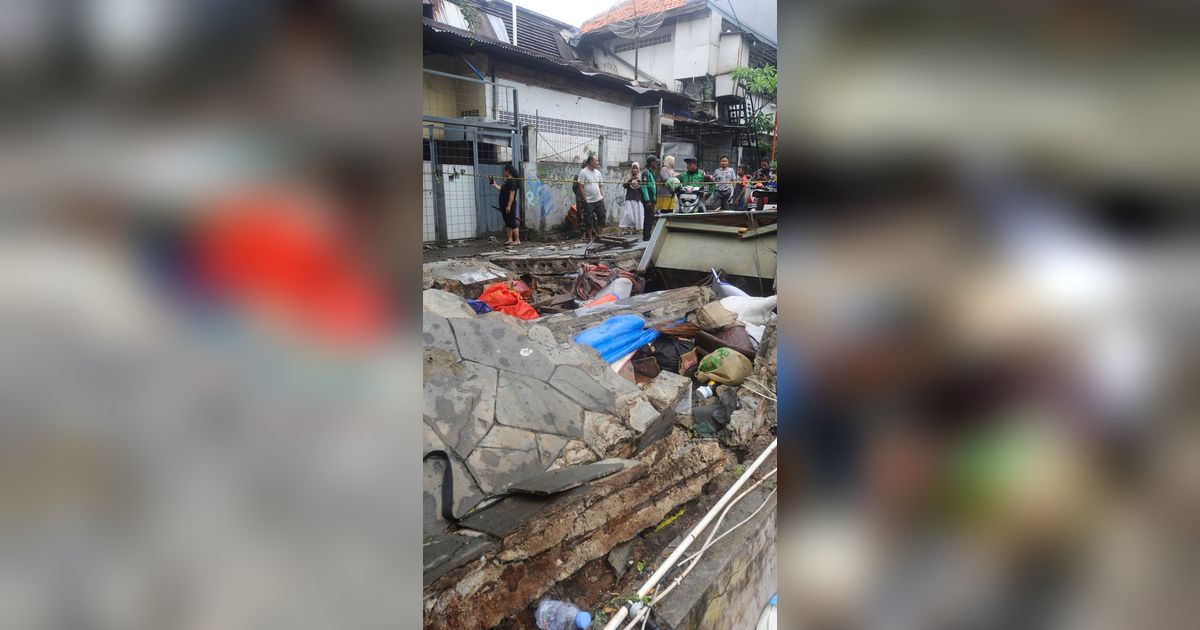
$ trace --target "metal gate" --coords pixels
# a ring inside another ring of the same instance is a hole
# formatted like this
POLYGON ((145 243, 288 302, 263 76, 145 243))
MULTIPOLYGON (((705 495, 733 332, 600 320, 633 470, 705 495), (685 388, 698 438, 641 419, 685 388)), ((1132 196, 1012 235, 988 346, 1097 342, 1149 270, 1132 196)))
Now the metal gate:
MULTIPOLYGON (((424 132, 423 199, 423 238, 424 242, 460 240, 503 233, 503 216, 497 208, 500 194, 490 185, 489 177, 500 183, 503 178, 503 164, 514 163, 514 152, 520 148, 517 135, 465 126, 427 125, 424 132)), ((519 212, 524 198, 518 193, 517 202, 519 212)))

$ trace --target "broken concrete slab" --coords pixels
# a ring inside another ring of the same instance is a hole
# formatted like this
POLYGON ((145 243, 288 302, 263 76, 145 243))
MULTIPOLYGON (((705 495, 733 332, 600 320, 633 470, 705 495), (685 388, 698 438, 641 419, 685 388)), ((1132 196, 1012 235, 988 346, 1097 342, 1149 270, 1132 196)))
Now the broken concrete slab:
POLYGON ((544 381, 509 373, 501 373, 495 411, 496 421, 504 425, 523 428, 543 433, 549 433, 570 438, 583 437, 583 407, 544 381))
POLYGON ((428 289, 423 292, 422 303, 423 310, 444 318, 473 318, 477 316, 476 312, 467 303, 465 299, 459 295, 436 289, 428 289))
POLYGON ((592 463, 600 459, 596 453, 583 442, 576 440, 571 440, 562 450, 562 451, 547 470, 553 470, 569 466, 592 463))
POLYGON ((727 454, 713 441, 690 441, 678 430, 654 445, 639 460, 639 464, 568 492, 569 496, 552 502, 535 517, 504 537, 501 547, 487 553, 469 567, 462 567, 429 584, 425 590, 424 627, 429 628, 490 628, 537 600, 554 584, 575 573, 588 562, 604 556, 616 545, 633 539, 639 532, 660 522, 673 509, 701 494, 703 486, 722 472, 730 463, 727 454))
POLYGON ((578 367, 565 365, 559 365, 550 380, 550 384, 590 411, 609 413, 616 413, 616 403, 617 393, 602 384, 578 367))
POLYGON ((621 445, 631 443, 635 436, 617 417, 613 415, 589 411, 584 412, 584 430, 583 441, 595 452, 602 456, 615 455, 620 449, 621 445))
MULTIPOLYGON (((427 424, 423 430, 424 439, 423 452, 440 451, 448 453, 451 461, 453 502, 452 514, 461 516, 485 498, 464 462, 457 459, 441 439, 427 424)), ((429 535, 442 532, 450 523, 444 519, 442 505, 442 485, 445 480, 444 471, 445 461, 440 458, 431 458, 423 463, 423 521, 425 534, 429 535)))
POLYGON ((462 527, 488 534, 497 538, 502 538, 530 522, 541 511, 559 497, 528 495, 514 495, 500 499, 494 503, 472 513, 463 518, 459 523, 462 527))
POLYGON ((507 427, 496 423, 466 460, 467 466, 483 492, 490 495, 505 491, 508 484, 528 477, 544 470, 537 443, 537 434, 532 431, 507 427))
POLYGON ((647 400, 641 399, 634 402, 633 406, 629 408, 627 421, 630 427, 639 433, 643 433, 660 417, 661 413, 647 400))
POLYGON ((490 284, 516 278, 515 275, 496 265, 486 261, 475 259, 453 259, 423 264, 423 281, 426 289, 438 289, 470 299, 478 298, 486 286, 490 284))
POLYGON ((582 485, 588 482, 607 476, 636 464, 633 460, 613 459, 591 464, 569 467, 543 473, 510 485, 510 491, 541 495, 556 494, 582 485))
POLYGON ((498 378, 497 370, 477 363, 459 362, 444 367, 427 364, 424 373, 424 419, 461 458, 466 458, 492 426, 495 413, 498 378))
POLYGON ((494 549, 498 543, 480 537, 446 534, 427 539, 423 545, 423 582, 426 587, 448 572, 466 565, 478 559, 485 553, 494 549))
POLYGON ((506 371, 513 372, 544 381, 551 379, 555 367, 544 351, 513 327, 494 319, 477 318, 450 320, 462 358, 506 371))
POLYGON ((551 330, 558 341, 569 341, 575 335, 582 331, 599 324, 613 316, 623 314, 634 314, 643 317, 649 324, 672 322, 681 319, 711 301, 713 297, 712 291, 706 287, 685 287, 657 292, 637 295, 589 311, 585 314, 579 315, 574 312, 550 315, 541 318, 537 321, 551 330))
POLYGON ((661 411, 669 407, 674 407, 688 392, 692 381, 688 378, 670 371, 663 370, 648 383, 646 387, 642 390, 646 397, 655 408, 661 411))
POLYGON ((537 438, 539 452, 541 461, 544 467, 550 467, 556 460, 570 441, 562 436, 550 434, 540 434, 537 438))
POLYGON ((634 451, 635 456, 643 452, 655 443, 667 435, 673 430, 677 420, 677 416, 674 407, 666 407, 661 413, 645 430, 636 440, 634 451))
POLYGON ((455 358, 459 358, 457 344, 452 330, 446 318, 425 310, 422 315, 423 340, 425 348, 435 348, 452 354, 455 358))

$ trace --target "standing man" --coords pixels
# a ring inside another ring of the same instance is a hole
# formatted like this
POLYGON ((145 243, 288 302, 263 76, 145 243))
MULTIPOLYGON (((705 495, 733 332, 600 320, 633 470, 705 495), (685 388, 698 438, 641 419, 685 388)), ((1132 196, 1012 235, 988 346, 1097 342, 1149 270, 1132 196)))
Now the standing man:
POLYGON ((655 175, 659 168, 658 156, 650 155, 646 158, 647 166, 642 175, 642 199, 644 208, 642 241, 649 241, 654 226, 655 216, 655 209, 657 202, 657 183, 655 175))
POLYGON ((713 174, 713 180, 717 184, 715 189, 719 202, 719 210, 728 210, 733 196, 733 184, 737 179, 736 172, 730 166, 730 161, 728 155, 721 155, 719 162, 720 166, 713 174))
POLYGON ((593 240, 600 237, 605 221, 605 214, 604 199, 601 187, 602 175, 598 167, 598 160, 595 154, 590 154, 587 159, 585 167, 579 172, 578 179, 583 184, 584 207, 581 213, 581 221, 584 227, 586 239, 593 240))

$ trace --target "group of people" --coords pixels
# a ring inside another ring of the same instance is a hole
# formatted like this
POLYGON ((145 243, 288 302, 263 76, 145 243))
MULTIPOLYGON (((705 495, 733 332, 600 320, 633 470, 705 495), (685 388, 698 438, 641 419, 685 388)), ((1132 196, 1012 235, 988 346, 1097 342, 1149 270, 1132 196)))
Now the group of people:
MULTIPOLYGON (((768 160, 762 160, 759 168, 752 176, 746 166, 731 167, 728 155, 720 156, 719 168, 711 174, 704 173, 697 158, 689 157, 684 159, 686 165, 684 173, 676 173, 674 156, 666 156, 661 165, 656 155, 649 155, 644 169, 639 162, 634 161, 621 186, 625 194, 622 201, 619 229, 626 233, 642 232, 642 241, 650 240, 655 214, 673 212, 675 208, 675 192, 685 186, 696 186, 713 199, 713 208, 723 210, 745 210, 751 205, 752 182, 771 182, 776 178, 768 160)), ((602 178, 596 155, 590 155, 576 179, 576 196, 584 237, 589 240, 599 236, 605 222, 604 194, 601 188, 602 178)))
MULTIPOLYGON (((623 197, 620 202, 621 214, 619 228, 624 234, 641 232, 643 242, 650 239, 656 213, 672 213, 676 207, 675 193, 684 186, 696 186, 713 201, 713 208, 723 210, 745 210, 751 205, 752 182, 774 182, 775 176, 768 160, 761 160, 759 169, 750 175, 746 166, 731 168, 728 155, 720 156, 719 167, 711 175, 702 170, 697 158, 687 157, 684 173, 675 173, 675 157, 666 156, 661 164, 657 156, 648 155, 644 169, 639 162, 634 162, 622 183, 623 197)), ((574 180, 573 188, 580 225, 585 239, 592 240, 600 236, 606 221, 605 197, 603 189, 604 178, 596 155, 590 154, 574 180)), ((520 231, 521 179, 514 165, 505 164, 503 184, 492 180, 490 185, 500 193, 497 208, 504 218, 506 238, 505 245, 520 245, 520 231)))

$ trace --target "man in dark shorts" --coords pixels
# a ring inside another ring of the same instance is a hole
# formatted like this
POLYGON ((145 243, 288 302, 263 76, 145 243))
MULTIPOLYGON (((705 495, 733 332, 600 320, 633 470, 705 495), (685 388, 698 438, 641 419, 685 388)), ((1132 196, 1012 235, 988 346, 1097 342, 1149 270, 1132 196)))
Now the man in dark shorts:
POLYGON ((598 158, 593 154, 588 156, 585 167, 578 173, 578 179, 581 183, 584 202, 580 215, 586 239, 592 240, 601 236, 606 216, 601 184, 603 176, 598 167, 598 158))

